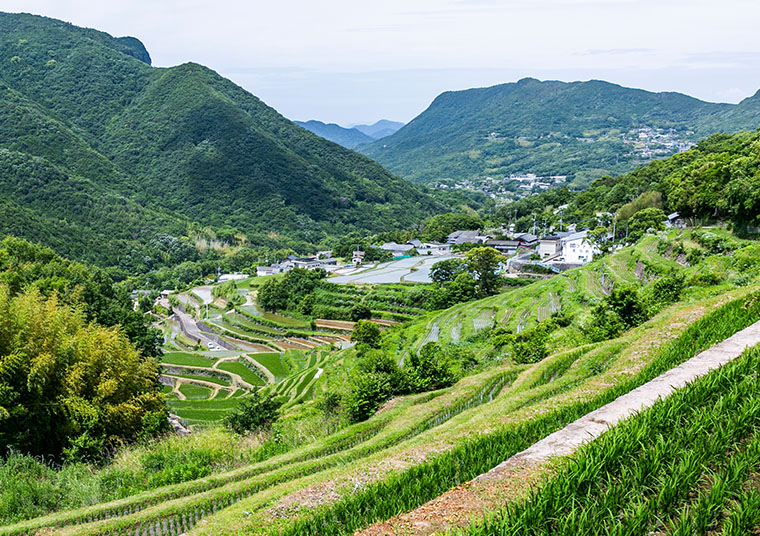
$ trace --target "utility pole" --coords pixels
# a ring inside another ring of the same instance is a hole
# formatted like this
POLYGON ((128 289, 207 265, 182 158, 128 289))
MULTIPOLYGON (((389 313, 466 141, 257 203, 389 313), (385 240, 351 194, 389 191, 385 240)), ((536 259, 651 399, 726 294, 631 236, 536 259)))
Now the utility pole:
POLYGON ((617 214, 615 213, 613 217, 613 234, 612 238, 613 242, 614 243, 616 235, 616 224, 617 214))
POLYGON ((535 235, 535 229, 536 217, 535 212, 532 216, 533 218, 533 222, 531 230, 531 233, 535 235))

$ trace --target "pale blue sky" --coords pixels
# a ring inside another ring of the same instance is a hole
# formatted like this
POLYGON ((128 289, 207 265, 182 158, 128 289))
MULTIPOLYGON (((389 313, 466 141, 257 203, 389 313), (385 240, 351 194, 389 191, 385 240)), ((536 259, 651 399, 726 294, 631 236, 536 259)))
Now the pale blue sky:
POLYGON ((83 26, 93 27, 117 36, 132 35, 143 40, 157 66, 169 66, 188 61, 201 62, 237 82, 291 119, 316 119, 347 124, 387 118, 406 122, 418 114, 442 91, 497 84, 531 76, 542 79, 579 80, 595 78, 656 91, 679 91, 710 101, 736 102, 760 89, 760 3, 752 0, 301 0, 262 1, 134 0, 119 3, 89 0, 0 0, 0 10, 21 11, 59 18, 83 26))

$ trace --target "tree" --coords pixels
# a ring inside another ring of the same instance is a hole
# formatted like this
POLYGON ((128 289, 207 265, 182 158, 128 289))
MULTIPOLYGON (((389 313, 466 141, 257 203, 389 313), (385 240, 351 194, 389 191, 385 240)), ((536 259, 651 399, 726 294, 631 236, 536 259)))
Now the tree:
POLYGON ((626 330, 637 326, 648 319, 648 311, 646 305, 640 294, 635 288, 629 287, 614 288, 609 296, 605 297, 593 310, 590 322, 586 325, 585 330, 590 340, 595 341, 602 341, 616 336, 626 330))
POLYGON ((345 404, 347 412, 351 421, 356 422, 362 421, 370 417, 384 401, 390 397, 393 391, 393 387, 390 376, 386 374, 373 372, 371 373, 362 373, 354 376, 353 383, 345 404))
POLYGON ((601 253, 608 253, 610 249, 610 231, 607 227, 601 226, 597 226, 596 228, 588 232, 587 237, 588 242, 593 246, 597 247, 601 253))
POLYGON ((437 283, 453 281, 459 273, 463 272, 465 269, 464 263, 459 258, 450 258, 433 264, 430 274, 432 281, 437 283))
POLYGON ((419 392, 438 389, 452 385, 456 380, 456 376, 453 370, 453 364, 447 355, 436 342, 429 342, 422 347, 419 353, 411 352, 405 364, 405 379, 410 392, 419 392))
POLYGON ((276 278, 270 278, 262 283, 259 287, 257 294, 257 302, 265 311, 275 311, 287 308, 288 298, 287 290, 276 278))
POLYGON ((261 431, 269 429, 273 423, 277 420, 279 409, 283 403, 276 400, 272 394, 262 395, 260 392, 256 391, 247 397, 241 399, 240 404, 226 416, 224 421, 226 426, 231 430, 241 434, 253 431, 261 431))
POLYGON ((541 324, 531 329, 525 330, 513 336, 511 340, 512 354, 512 359, 517 363, 535 363, 545 358, 548 354, 547 344, 548 338, 547 326, 541 324))
POLYGON ((319 283, 326 275, 325 270, 310 270, 295 268, 279 278, 271 278, 265 281, 259 288, 257 295, 257 302, 267 311, 287 310, 303 312, 310 315, 314 304, 313 300, 307 300, 306 296, 312 293, 317 287, 319 283))
POLYGON ((483 222, 476 214, 462 213, 446 213, 434 216, 427 222, 422 232, 422 236, 424 240, 444 241, 448 235, 457 230, 476 230, 483 227, 483 222))
POLYGON ((350 319, 355 322, 371 318, 372 312, 370 308, 364 303, 359 302, 352 306, 350 310, 350 319))
POLYGON ((612 290, 611 294, 605 298, 605 301, 618 315, 627 328, 631 328, 637 326, 645 321, 648 317, 647 309, 645 304, 638 291, 631 287, 620 287, 612 290))
POLYGON ((107 328, 87 322, 81 312, 61 304, 55 295, 45 300, 36 289, 31 289, 13 298, 7 285, 0 285, 0 448, 5 453, 10 446, 22 452, 37 455, 65 456, 70 459, 94 459, 102 455, 103 451, 124 440, 131 440, 144 432, 148 423, 155 434, 168 426, 166 405, 158 383, 159 368, 156 359, 142 357, 120 328, 107 328))
POLYGON ((657 208, 647 208, 636 213, 629 219, 628 237, 631 242, 637 241, 643 236, 651 230, 656 231, 660 231, 664 230, 666 217, 663 211, 657 208))
POLYGON ((467 269, 476 280, 480 291, 485 295, 491 295, 497 291, 499 284, 499 277, 497 274, 497 270, 503 259, 500 253, 495 249, 488 247, 477 247, 467 252, 465 256, 467 269))
POLYGON ((456 276, 453 282, 450 283, 447 289, 447 298, 449 305, 454 305, 458 303, 462 303, 477 298, 479 294, 479 290, 478 283, 470 273, 461 273, 456 276))
POLYGON ((358 343, 362 343, 367 345, 371 348, 379 348, 381 339, 381 333, 377 324, 367 320, 360 320, 356 322, 352 332, 351 340, 358 343))

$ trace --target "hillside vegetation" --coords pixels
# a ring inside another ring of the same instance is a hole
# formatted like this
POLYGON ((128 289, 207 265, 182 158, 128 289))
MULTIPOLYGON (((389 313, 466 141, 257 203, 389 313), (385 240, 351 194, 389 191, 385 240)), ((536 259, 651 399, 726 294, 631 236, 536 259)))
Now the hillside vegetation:
MULTIPOLYGON (((564 189, 552 190, 500 207, 497 218, 504 222, 515 222, 520 229, 527 230, 533 223, 533 214, 551 224, 558 225, 561 217, 566 225, 573 222, 593 228, 599 223, 598 212, 617 214, 616 238, 624 238, 628 232, 626 222, 631 221, 635 214, 646 209, 660 209, 667 213, 678 211, 682 217, 694 224, 710 221, 730 220, 737 230, 744 233, 755 230, 760 223, 760 201, 757 194, 760 189, 760 131, 714 135, 698 143, 693 149, 661 161, 655 161, 624 175, 597 179, 584 191, 575 193, 564 189)), ((602 223, 612 230, 612 214, 608 214, 602 223)))
POLYGON ((316 244, 329 235, 341 235, 351 230, 380 231, 409 227, 443 207, 423 191, 395 177, 374 162, 305 131, 244 90, 205 67, 191 63, 165 69, 151 68, 145 47, 135 38, 116 39, 106 34, 38 16, 0 13, 0 107, 0 161, 3 192, 0 201, 4 209, 0 231, 38 240, 71 257, 132 270, 145 267, 144 257, 155 258, 146 246, 159 236, 222 236, 222 241, 256 244, 316 244))
MULTIPOLYGON (((350 534, 374 521, 383 520, 413 508, 484 471, 560 427, 680 363, 760 318, 757 296, 758 257, 754 243, 738 240, 722 230, 712 231, 728 246, 717 253, 695 241, 701 231, 646 236, 640 243, 563 275, 439 312, 427 313, 382 337, 381 349, 399 362, 434 342, 457 355, 472 354, 476 365, 453 386, 430 392, 399 397, 365 421, 345 426, 310 443, 254 461, 236 460, 237 469, 137 493, 120 501, 61 512, 0 530, 1 535, 44 527, 70 525, 57 531, 62 534, 134 533, 152 526, 162 534, 177 534, 193 528, 196 534, 350 534), (680 243, 690 251, 688 264, 672 246, 680 243), (594 328, 600 318, 609 329, 600 335, 594 328), (540 327, 551 321, 556 328, 543 336, 540 327), (543 344, 544 353, 533 352, 543 344)), ((351 376, 362 369, 366 353, 348 348, 322 361, 322 381, 329 391, 351 385, 351 376)), ((302 401, 300 411, 320 420, 316 405, 302 401)), ((190 366, 203 365, 195 357, 167 356, 167 360, 183 359, 190 366)), ((287 420, 297 417, 299 405, 293 405, 287 420)), ((311 378, 294 381, 305 386, 311 378)))
MULTIPOLYGON (((364 146, 359 149, 401 176, 417 182, 427 183, 447 178, 456 180, 486 176, 498 178, 511 174, 532 173, 542 176, 565 175, 573 187, 583 187, 599 176, 624 173, 651 159, 636 149, 641 129, 649 128, 682 142, 694 142, 716 132, 734 132, 747 129, 754 130, 760 125, 760 99, 756 96, 748 98, 737 105, 708 103, 677 93, 656 93, 623 87, 602 81, 574 82, 543 81, 527 78, 517 82, 490 87, 448 92, 439 95, 427 109, 393 135, 364 146), (627 143, 624 138, 636 138, 627 143)), ((672 146, 660 156, 674 153, 678 147, 672 146)))

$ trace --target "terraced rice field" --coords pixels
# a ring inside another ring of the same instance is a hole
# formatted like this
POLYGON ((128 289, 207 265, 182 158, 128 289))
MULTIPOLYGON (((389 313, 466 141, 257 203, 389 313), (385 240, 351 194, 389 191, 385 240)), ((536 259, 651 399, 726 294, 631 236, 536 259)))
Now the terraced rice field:
MULTIPOLYGON (((703 291, 698 300, 676 304, 617 339, 591 344, 567 344, 536 365, 516 365, 502 361, 443 390, 395 399, 367 421, 263 461, 193 481, 167 486, 109 503, 51 515, 0 529, 0 535, 44 534, 131 535, 315 535, 388 534, 393 532, 372 532, 371 524, 389 522, 488 470, 542 438, 682 362, 760 318, 760 298, 757 285, 738 288, 727 285, 703 291)), ((746 484, 757 480, 754 437, 737 449, 736 438, 755 422, 756 375, 742 368, 738 377, 750 377, 725 405, 702 395, 690 399, 698 402, 699 411, 685 412, 671 445, 663 442, 657 419, 621 434, 603 449, 619 457, 616 466, 627 467, 615 474, 603 456, 591 455, 576 468, 558 467, 562 477, 551 481, 527 500, 508 507, 488 525, 471 525, 471 534, 521 533, 520 519, 531 516, 544 533, 591 534, 615 527, 616 523, 640 520, 642 531, 686 535, 703 526, 727 534, 751 534, 757 492, 746 484), (726 415, 740 415, 739 423, 727 422, 726 415), (571 505, 561 511, 548 508, 554 504, 571 505), (585 493, 563 494, 574 486, 585 493), (682 461, 675 458, 676 449, 685 453, 682 461), (632 434, 643 441, 626 441, 632 434)), ((490 298, 429 314, 392 331, 409 348, 419 347, 436 327, 437 341, 487 349, 488 328, 528 329, 557 310, 579 313, 606 292, 599 279, 601 272, 614 285, 632 281, 628 271, 640 263, 670 263, 645 252, 598 264, 490 298)), ((239 359, 253 359, 272 375, 265 388, 286 401, 286 408, 318 394, 323 370, 336 364, 332 352, 303 348, 278 352, 172 352, 164 365, 197 372, 178 388, 187 399, 171 401, 176 412, 192 423, 216 422, 248 392, 240 389, 229 392, 197 383, 211 369, 221 374, 233 364, 248 369, 239 359)), ((333 337, 336 330, 326 330, 318 337, 333 337)), ((679 414, 678 406, 660 413, 679 414)), ((419 528, 400 527, 411 535, 419 528)))
MULTIPOLYGON (((0 534, 14 534, 37 527, 59 527, 50 534, 178 534, 192 529, 192 534, 347 534, 411 509, 495 465, 507 457, 579 416, 640 384, 760 317, 758 300, 734 302, 721 308, 717 306, 755 290, 747 287, 707 300, 697 306, 673 307, 621 338, 582 347, 572 352, 560 352, 533 366, 504 365, 464 379, 450 389, 403 398, 370 419, 309 445, 256 464, 196 481, 161 488, 107 505, 99 505, 76 511, 64 512, 11 529, 0 530, 0 534), (472 430, 483 431, 473 437, 472 430)), ((273 386, 288 389, 306 389, 316 376, 323 354, 303 357, 310 370, 273 386)), ((235 399, 211 400, 220 407, 235 399)), ((198 411, 185 401, 188 411, 198 411)))

